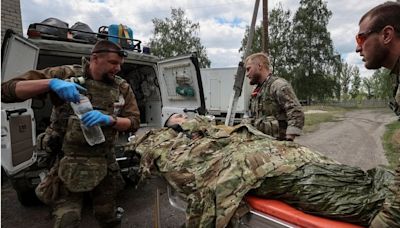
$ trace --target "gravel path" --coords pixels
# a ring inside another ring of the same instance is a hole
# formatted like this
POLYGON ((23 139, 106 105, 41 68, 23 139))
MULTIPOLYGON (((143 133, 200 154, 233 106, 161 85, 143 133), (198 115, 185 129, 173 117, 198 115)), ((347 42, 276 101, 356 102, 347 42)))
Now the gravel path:
POLYGON ((385 109, 374 109, 372 110, 360 110, 348 112, 336 122, 332 122, 322 123, 317 131, 300 136, 296 138, 296 142, 316 150, 342 163, 360 167, 364 169, 369 169, 381 164, 388 165, 384 152, 381 139, 385 130, 385 125, 397 119, 393 114, 385 109))

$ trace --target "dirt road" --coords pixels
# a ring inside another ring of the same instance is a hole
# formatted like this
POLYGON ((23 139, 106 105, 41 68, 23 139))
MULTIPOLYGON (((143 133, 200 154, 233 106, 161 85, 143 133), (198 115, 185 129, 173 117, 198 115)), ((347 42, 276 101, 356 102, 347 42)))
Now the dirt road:
POLYGON ((393 113, 385 109, 375 109, 371 110, 359 110, 345 113, 338 122, 332 122, 322 123, 317 131, 296 138, 296 142, 319 151, 327 156, 345 164, 356 166, 366 169, 372 168, 380 164, 387 164, 381 140, 385 129, 385 125, 395 120, 396 118, 393 113))
MULTIPOLYGON (((322 124, 319 130, 313 133, 304 135, 296 139, 296 141, 303 144, 311 147, 343 163, 360 166, 365 169, 372 167, 378 164, 386 164, 387 162, 383 155, 383 151, 380 139, 383 133, 385 124, 390 122, 395 119, 394 115, 388 111, 376 110, 363 110, 346 113, 343 118, 342 121, 322 124)), ((168 202, 165 183, 158 178, 154 178, 149 180, 146 185, 141 185, 138 189, 128 188, 123 191, 119 198, 119 203, 125 210, 125 216, 123 217, 122 228, 149 228, 154 227, 155 215, 155 202, 156 189, 158 188, 160 192, 160 223, 162 228, 171 228, 180 227, 184 222, 184 213, 170 206, 168 202)), ((15 227, 24 228, 48 228, 52 227, 53 221, 49 209, 43 205, 32 207, 24 207, 19 204, 17 200, 15 192, 7 181, 2 185, 1 198, 1 226, 13 228, 15 227)), ((84 206, 82 222, 81 227, 98 227, 93 217, 90 206, 84 206)))

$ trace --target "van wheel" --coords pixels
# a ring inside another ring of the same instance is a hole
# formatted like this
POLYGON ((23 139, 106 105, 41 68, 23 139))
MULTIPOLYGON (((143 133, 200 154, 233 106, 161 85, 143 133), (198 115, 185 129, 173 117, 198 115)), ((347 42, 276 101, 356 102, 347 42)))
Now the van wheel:
POLYGON ((19 178, 17 179, 13 179, 11 180, 13 188, 16 191, 19 202, 24 206, 33 206, 38 205, 42 202, 37 198, 35 191, 36 190, 32 187, 27 179, 19 178))

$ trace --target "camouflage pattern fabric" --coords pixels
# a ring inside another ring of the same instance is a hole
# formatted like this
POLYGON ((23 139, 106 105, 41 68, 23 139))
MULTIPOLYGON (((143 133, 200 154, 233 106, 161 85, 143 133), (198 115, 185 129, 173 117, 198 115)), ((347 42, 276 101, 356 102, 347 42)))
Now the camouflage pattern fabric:
MULTIPOLYGON (((55 93, 50 91, 50 96, 53 106, 52 114, 50 118, 51 124, 46 130, 47 136, 43 136, 41 142, 48 144, 39 146, 43 149, 62 155, 58 170, 58 175, 61 181, 58 187, 58 196, 51 195, 52 202, 46 202, 53 205, 56 219, 55 227, 75 227, 79 225, 82 202, 82 192, 90 191, 93 199, 94 212, 101 226, 109 227, 116 222, 116 204, 115 200, 116 194, 122 188, 124 181, 119 171, 119 167, 115 157, 114 146, 118 132, 114 128, 108 127, 102 127, 106 142, 91 147, 86 143, 81 130, 79 118, 74 114, 69 104, 62 101, 55 93), (52 145, 52 138, 57 140, 56 146, 52 145)), ((42 70, 33 70, 9 81, 2 83, 2 102, 17 102, 22 101, 15 96, 15 87, 17 82, 23 80, 48 79, 55 78, 66 79, 83 75, 88 96, 94 108, 108 115, 115 115, 131 119, 131 125, 128 131, 134 131, 139 128, 140 114, 133 92, 129 84, 119 76, 115 76, 114 82, 108 83, 93 80, 88 71, 88 62, 83 58, 82 66, 76 65, 71 65, 47 68, 42 70)), ((44 99, 46 93, 37 98, 44 99)), ((41 192, 47 192, 42 187, 41 192)))
POLYGON ((76 157, 66 156, 61 159, 60 164, 59 172, 58 173, 59 177, 65 185, 67 189, 73 192, 85 192, 90 191, 100 183, 107 174, 107 162, 105 158, 99 157, 90 158, 84 157, 76 157))
MULTIPOLYGON (((301 203, 305 211, 312 211, 316 214, 324 215, 321 210, 327 210, 331 213, 343 214, 341 219, 345 220, 347 215, 346 209, 357 205, 359 210, 352 210, 354 218, 352 221, 364 222, 364 218, 358 215, 366 211, 370 214, 369 207, 362 207, 363 202, 358 200, 357 196, 361 196, 366 199, 375 194, 378 202, 383 202, 387 192, 383 186, 375 188, 369 184, 373 183, 373 178, 358 168, 349 168, 295 143, 275 140, 259 131, 248 125, 239 125, 235 127, 212 125, 205 118, 197 117, 195 119, 182 124, 183 132, 178 133, 171 129, 153 130, 126 145, 126 151, 135 151, 141 155, 141 173, 143 178, 153 173, 160 173, 176 191, 186 199, 188 206, 186 212, 186 227, 226 227, 239 205, 244 195, 253 189, 267 190, 269 186, 268 181, 286 175, 294 175, 310 164, 316 164, 321 167, 328 167, 332 166, 346 168, 351 171, 342 174, 343 180, 337 182, 348 187, 338 194, 343 196, 340 212, 335 205, 320 207, 307 207, 308 203, 316 199, 317 193, 299 199, 298 207, 301 203), (190 136, 195 133, 204 136, 191 140, 190 136), (368 190, 359 193, 360 186, 368 190), (354 188, 351 194, 346 195, 347 190, 354 188)), ((331 196, 336 196, 336 187, 326 187, 322 190, 329 192, 331 196)), ((389 178, 379 181, 390 181, 391 173, 384 175, 389 178)), ((300 189, 298 196, 303 194, 306 189, 300 189)), ((312 184, 314 179, 310 177, 307 181, 312 184)), ((319 205, 324 203, 319 201, 319 205)))
POLYGON ((252 94, 250 102, 250 115, 252 119, 252 124, 259 130, 269 135, 276 137, 277 134, 282 140, 288 134, 300 135, 304 124, 304 114, 301 106, 290 84, 284 79, 273 76, 269 76, 269 78, 262 84, 257 93, 252 94), (273 120, 278 121, 279 131, 276 133, 277 124, 273 120))
MULTIPOLYGON (((374 219, 371 224, 371 227, 378 228, 400 227, 400 162, 395 171, 395 175, 394 180, 390 188, 391 192, 396 196, 392 199, 390 198, 385 201, 382 209, 378 215, 374 219)), ((397 105, 397 115, 400 115, 400 56, 395 66, 390 73, 393 75, 394 82, 394 86, 395 90, 393 91, 394 101, 397 105)))
MULTIPOLYGON (((121 187, 119 178, 122 178, 118 170, 113 171, 109 169, 108 175, 91 191, 89 195, 93 202, 93 210, 96 218, 99 223, 99 227, 115 228, 120 227, 120 219, 117 215, 117 207, 115 199, 121 187)), ((79 225, 81 218, 82 205, 84 194, 83 192, 72 192, 67 189, 65 185, 61 182, 59 189, 60 193, 58 199, 53 204, 53 213, 55 220, 54 228, 80 227, 79 225)))
MULTIPOLYGON (((90 78, 86 72, 88 62, 84 58, 82 61, 82 65, 69 65, 46 68, 42 70, 31 70, 11 80, 1 83, 1 101, 6 103, 19 102, 24 101, 15 96, 15 86, 18 81, 25 80, 46 79, 57 78, 64 79, 86 75, 90 78)), ((134 94, 129 84, 124 80, 119 77, 116 77, 123 81, 119 85, 119 89, 124 98, 125 104, 123 107, 119 108, 120 112, 118 116, 131 119, 132 126, 128 131, 134 131, 139 128, 140 120, 140 114, 134 94)), ((64 130, 59 127, 61 126, 66 126, 66 122, 70 113, 65 112, 65 106, 62 105, 63 103, 54 92, 49 92, 52 102, 54 106, 51 118, 52 123, 50 128, 61 132, 64 130)), ((36 98, 42 99, 46 99, 46 94, 42 94, 36 98)), ((62 138, 63 134, 61 134, 62 138)))
POLYGON ((39 184, 35 189, 36 196, 44 203, 48 205, 50 205, 56 201, 59 197, 59 193, 60 179, 58 176, 58 161, 56 161, 54 165, 50 170, 49 172, 39 184))

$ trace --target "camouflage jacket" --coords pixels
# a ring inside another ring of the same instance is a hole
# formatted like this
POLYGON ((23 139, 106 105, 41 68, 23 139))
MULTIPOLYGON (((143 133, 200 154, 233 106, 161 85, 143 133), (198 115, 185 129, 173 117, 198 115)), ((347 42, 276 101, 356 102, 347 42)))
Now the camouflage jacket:
POLYGON ((309 162, 324 163, 335 163, 335 162, 319 154, 297 144, 281 141, 277 141, 248 125, 239 125, 235 127, 229 127, 213 125, 204 118, 199 117, 181 125, 185 132, 178 133, 171 129, 152 130, 143 136, 126 145, 126 151, 135 151, 141 155, 141 172, 143 178, 156 171, 166 178, 170 185, 182 195, 184 196, 188 203, 187 214, 187 227, 225 227, 231 218, 245 194, 251 189, 259 187, 266 177, 272 177, 293 172, 299 167, 309 162), (203 137, 192 139, 190 133, 199 132, 203 137))
POLYGON ((290 84, 284 79, 272 76, 269 76, 265 82, 260 86, 256 88, 252 95, 250 102, 250 116, 252 119, 252 124, 259 130, 270 135, 268 130, 264 130, 265 120, 271 117, 279 121, 279 137, 284 138, 286 134, 300 135, 304 124, 304 114, 301 106, 290 84))
MULTIPOLYGON (((77 192, 89 191, 99 184, 102 179, 108 174, 118 172, 119 168, 115 157, 114 148, 116 139, 118 134, 116 129, 107 126, 101 127, 105 138, 105 142, 97 145, 91 146, 87 143, 81 129, 81 122, 78 117, 74 114, 70 104, 61 100, 54 92, 50 91, 50 98, 53 104, 53 108, 50 118, 51 124, 46 128, 46 132, 42 144, 48 144, 44 147, 47 152, 58 153, 63 152, 63 157, 60 161, 58 175, 70 191, 77 192)), ((127 118, 131 120, 130 132, 136 130, 139 126, 139 111, 135 97, 129 84, 119 76, 115 76, 114 82, 109 83, 93 80, 87 70, 88 68, 87 62, 83 58, 83 65, 68 65, 64 66, 47 68, 43 70, 33 70, 7 82, 2 83, 2 102, 17 102, 21 100, 16 97, 15 92, 16 82, 23 80, 28 80, 57 78, 64 79, 81 76, 85 77, 85 82, 83 86, 87 88, 87 94, 94 108, 108 115, 115 115, 127 118)), ((44 94, 39 98, 45 98, 44 94)))
POLYGON ((400 57, 399 57, 396 64, 395 65, 391 72, 391 75, 393 75, 393 100, 390 104, 390 108, 394 111, 397 116, 399 116, 399 121, 400 119, 400 57))
MULTIPOLYGON (((24 101, 15 96, 15 88, 18 81, 26 80, 47 79, 56 78, 65 79, 84 75, 85 77, 92 78, 87 72, 88 63, 83 57, 82 62, 82 66, 78 65, 68 65, 46 68, 42 70, 32 70, 1 84, 1 101, 5 103, 19 102, 24 101)), ((129 130, 134 131, 139 128, 140 120, 140 115, 135 96, 129 84, 125 80, 119 85, 119 89, 125 101, 125 105, 121 109, 119 116, 129 118, 132 124, 129 130)), ((57 95, 54 92, 50 91, 50 98, 54 106, 51 121, 52 122, 64 117, 65 115, 62 109, 63 101, 59 99, 57 95)), ((45 99, 47 94, 41 94, 36 98, 45 99)), ((51 128, 55 129, 59 128, 52 123, 51 128)))

